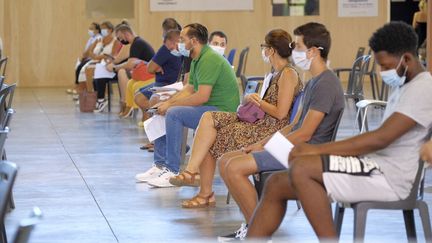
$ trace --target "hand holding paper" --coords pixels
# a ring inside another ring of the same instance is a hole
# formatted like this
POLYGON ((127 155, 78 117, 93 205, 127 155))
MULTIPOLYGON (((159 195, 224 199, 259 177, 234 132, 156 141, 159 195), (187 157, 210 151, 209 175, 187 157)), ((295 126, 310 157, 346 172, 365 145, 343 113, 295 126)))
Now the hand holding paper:
POLYGON ((264 149, 268 152, 280 162, 284 167, 288 168, 288 158, 291 151, 294 146, 294 145, 279 132, 276 132, 268 142, 264 145, 264 149))

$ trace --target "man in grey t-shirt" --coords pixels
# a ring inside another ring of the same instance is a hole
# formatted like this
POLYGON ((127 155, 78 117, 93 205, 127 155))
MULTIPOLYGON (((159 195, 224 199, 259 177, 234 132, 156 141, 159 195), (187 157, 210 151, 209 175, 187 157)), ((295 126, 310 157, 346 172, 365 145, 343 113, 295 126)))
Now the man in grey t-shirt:
POLYGON ((272 235, 281 223, 284 214, 280 210, 290 198, 299 200, 309 221, 320 240, 336 240, 337 236, 333 222, 330 200, 352 203, 362 201, 393 201, 405 199, 409 195, 418 167, 419 151, 432 127, 432 95, 432 75, 425 71, 416 54, 417 36, 412 27, 402 22, 392 22, 378 29, 369 40, 369 44, 374 53, 375 59, 381 68, 381 77, 386 84, 393 87, 381 125, 378 129, 341 141, 317 145, 301 144, 294 147, 290 154, 290 166, 289 173, 278 173, 269 178, 260 205, 256 210, 252 221, 249 226, 248 237, 264 237, 272 235))
MULTIPOLYGON (((300 118, 294 129, 292 123, 280 131, 289 141, 295 145, 301 142, 306 142, 315 144, 330 141, 338 119, 344 108, 344 96, 340 81, 332 71, 328 70, 326 62, 330 47, 331 40, 329 31, 323 25, 315 23, 310 23, 299 27, 294 31, 295 39, 295 48, 292 53, 295 64, 302 69, 311 73, 313 77, 306 85, 304 92, 303 105, 300 118)), ((285 170, 286 168, 267 152, 263 150, 263 145, 268 141, 271 136, 266 139, 256 144, 250 146, 241 151, 237 151, 226 154, 219 160, 219 171, 231 194, 238 204, 244 216, 247 224, 248 223, 257 204, 257 194, 248 178, 249 176, 262 171, 266 171, 285 170)))

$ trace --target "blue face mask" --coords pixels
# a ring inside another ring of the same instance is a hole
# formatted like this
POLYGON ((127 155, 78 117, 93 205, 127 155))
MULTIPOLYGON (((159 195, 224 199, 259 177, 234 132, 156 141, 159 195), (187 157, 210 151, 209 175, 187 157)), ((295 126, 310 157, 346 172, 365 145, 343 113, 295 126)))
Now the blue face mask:
POLYGON ((101 30, 101 34, 104 38, 105 37, 109 35, 108 29, 103 29, 101 30))
POLYGON ((406 75, 408 67, 409 66, 406 67, 403 75, 401 77, 397 72, 402 62, 403 58, 402 56, 398 65, 395 69, 385 70, 387 71, 381 71, 380 74, 384 82, 391 87, 398 87, 404 84, 406 79, 406 75))
POLYGON ((174 56, 179 57, 183 55, 177 50, 175 49, 173 50, 171 50, 170 53, 174 56))
POLYGON ((185 43, 178 43, 178 49, 181 54, 182 55, 186 57, 189 57, 190 55, 190 50, 187 50, 185 46, 185 43))

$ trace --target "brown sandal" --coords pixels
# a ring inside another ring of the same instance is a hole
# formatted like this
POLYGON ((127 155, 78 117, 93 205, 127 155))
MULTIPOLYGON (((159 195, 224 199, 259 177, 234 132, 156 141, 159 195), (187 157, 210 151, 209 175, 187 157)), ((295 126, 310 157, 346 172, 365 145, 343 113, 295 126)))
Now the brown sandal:
POLYGON ((195 208, 204 208, 215 207, 216 203, 216 201, 214 201, 210 202, 210 197, 211 199, 214 195, 214 192, 212 192, 209 196, 203 197, 198 195, 192 198, 193 199, 186 200, 182 202, 182 208, 194 209, 195 208), (199 201, 198 199, 202 199, 204 202, 199 201))
POLYGON ((174 185, 179 186, 179 187, 184 186, 199 187, 200 185, 200 179, 195 177, 200 175, 199 174, 198 172, 194 173, 185 170, 178 175, 174 177, 170 178, 169 182, 174 185), (188 178, 186 175, 186 174, 190 176, 188 178))

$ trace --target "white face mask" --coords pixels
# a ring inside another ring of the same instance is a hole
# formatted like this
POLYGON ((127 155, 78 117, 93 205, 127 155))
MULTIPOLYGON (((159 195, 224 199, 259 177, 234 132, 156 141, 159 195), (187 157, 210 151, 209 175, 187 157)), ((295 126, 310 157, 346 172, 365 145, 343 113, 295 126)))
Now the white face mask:
POLYGON ((294 64, 303 70, 308 71, 306 70, 310 70, 312 59, 307 59, 307 56, 306 51, 302 51, 292 50, 292 58, 294 62, 294 64))
POLYGON ((94 37, 95 35, 94 31, 89 29, 88 32, 88 33, 90 37, 94 37))
POLYGON ((408 67, 409 66, 406 67, 403 75, 401 77, 397 72, 402 62, 403 58, 403 56, 402 56, 398 65, 395 69, 385 70, 387 71, 381 71, 380 74, 384 82, 391 87, 398 87, 404 84, 406 79, 406 75, 408 67))
POLYGON ((101 34, 104 38, 105 37, 109 35, 108 29, 103 29, 101 30, 101 34))
POLYGON ((190 55, 190 50, 187 50, 185 46, 185 43, 178 43, 178 49, 181 54, 182 55, 186 57, 189 57, 190 55))
POLYGON ((222 56, 223 56, 226 48, 214 45, 209 45, 213 50, 222 56))
POLYGON ((270 61, 269 56, 266 56, 265 53, 265 49, 262 49, 261 54, 262 54, 262 58, 265 63, 270 63, 270 61))
POLYGON ((172 50, 170 52, 173 56, 180 57, 183 55, 176 49, 172 50))

